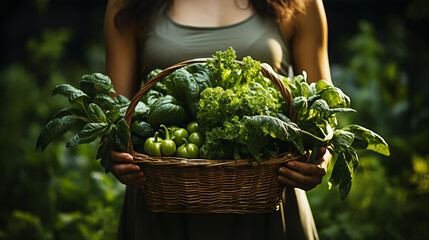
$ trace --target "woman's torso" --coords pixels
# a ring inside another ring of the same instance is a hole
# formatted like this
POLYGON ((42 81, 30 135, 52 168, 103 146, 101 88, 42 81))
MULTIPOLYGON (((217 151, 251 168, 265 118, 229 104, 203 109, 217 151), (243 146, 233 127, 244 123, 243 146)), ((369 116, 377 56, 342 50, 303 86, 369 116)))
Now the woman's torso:
MULTIPOLYGON (((255 13, 238 22, 218 27, 198 27, 181 24, 173 20, 165 9, 155 16, 152 26, 146 33, 139 49, 140 53, 141 77, 143 81, 152 69, 162 69, 188 59, 210 57, 217 51, 222 51, 231 47, 236 50, 237 58, 241 60, 244 56, 250 56, 255 59, 269 64, 278 72, 286 75, 288 67, 289 52, 278 25, 274 20, 264 18, 255 13)), ((150 212, 146 206, 142 189, 134 187, 127 187, 118 235, 118 239, 140 239, 144 238, 151 239, 282 239, 283 235, 282 222, 280 212, 244 215, 234 214, 179 214, 157 213, 150 212)), ((296 222, 300 222, 299 217, 295 214, 290 224, 296 222)), ((292 213, 296 211, 296 206, 293 211, 288 212, 292 213)))
POLYGON ((151 27, 144 35, 140 49, 141 78, 144 81, 148 73, 152 70, 157 68, 162 69, 180 62, 186 60, 197 58, 211 57, 217 51, 223 51, 231 47, 236 51, 239 60, 246 56, 251 56, 253 59, 270 64, 275 70, 282 74, 287 75, 289 52, 278 25, 273 19, 264 18, 256 13, 254 13, 242 20, 233 24, 215 27, 199 27, 181 24, 172 19, 168 11, 162 10, 155 18, 151 27))

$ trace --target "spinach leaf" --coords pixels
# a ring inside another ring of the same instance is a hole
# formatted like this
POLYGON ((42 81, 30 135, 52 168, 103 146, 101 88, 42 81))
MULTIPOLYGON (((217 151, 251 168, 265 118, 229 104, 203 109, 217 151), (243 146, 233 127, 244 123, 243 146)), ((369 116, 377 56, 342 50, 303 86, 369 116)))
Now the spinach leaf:
POLYGON ((66 143, 66 147, 73 147, 81 144, 93 142, 96 138, 101 136, 108 124, 104 123, 87 123, 79 133, 73 137, 66 143))
POLYGON ((107 120, 106 116, 103 111, 98 105, 94 103, 90 103, 87 110, 89 119, 94 122, 105 123, 107 122, 107 120))
POLYGON ((42 131, 37 140, 36 146, 36 150, 40 148, 42 152, 43 151, 46 150, 45 149, 49 144, 51 142, 58 137, 62 135, 71 129, 72 129, 75 124, 77 120, 77 119, 76 115, 63 115, 65 116, 60 116, 49 121, 45 126, 42 131))
POLYGON ((253 131, 260 132, 273 138, 282 140, 283 141, 290 141, 295 139, 302 134, 301 130, 295 123, 291 122, 285 122, 277 118, 269 116, 265 116, 261 115, 262 116, 246 116, 245 118, 246 126, 253 131))
POLYGON ((97 151, 96 160, 100 160, 100 163, 105 170, 106 173, 110 172, 110 164, 111 160, 110 157, 110 153, 113 147, 113 142, 109 141, 103 143, 101 143, 97 151))
POLYGON ((121 149, 125 149, 125 144, 128 140, 129 136, 129 130, 124 118, 121 118, 121 109, 128 106, 129 100, 122 96, 112 99, 109 94, 115 92, 109 77, 98 73, 83 75, 80 82, 80 90, 68 84, 61 84, 56 86, 53 91, 53 95, 59 94, 67 97, 71 105, 55 114, 53 119, 47 123, 39 136, 36 145, 36 151, 39 147, 43 151, 51 141, 58 137, 75 128, 80 131, 66 142, 66 147, 73 147, 81 144, 93 142, 98 138, 102 139, 97 156, 104 168, 109 172, 110 156, 110 149, 114 146, 120 145, 121 149))
POLYGON ((80 83, 80 88, 88 94, 88 95, 93 96, 98 93, 109 95, 111 93, 115 93, 113 86, 109 77, 100 73, 95 73, 91 74, 83 75, 81 80, 80 83))
POLYGON ((329 181, 330 186, 339 186, 340 197, 343 201, 346 198, 350 190, 352 185, 352 181, 353 177, 351 172, 350 167, 346 159, 346 157, 344 153, 339 153, 335 152, 333 158, 334 163, 335 163, 334 167, 332 171, 331 177, 329 181))
POLYGON ((356 149, 366 149, 388 156, 390 155, 389 147, 385 141, 381 136, 370 130, 358 125, 350 125, 346 127, 341 130, 348 131, 354 134, 356 139, 360 142, 362 143, 356 146, 360 146, 361 147, 356 149))
POLYGON ((68 84, 60 84, 55 87, 52 95, 55 95, 60 94, 67 97, 70 103, 76 102, 80 102, 78 103, 82 104, 82 98, 89 98, 87 97, 89 96, 79 89, 77 89, 74 87, 68 84))
POLYGON ((186 110, 177 99, 170 95, 165 96, 160 98, 154 102, 151 106, 151 108, 147 117, 147 122, 152 125, 155 129, 159 128, 160 124, 169 125, 182 125, 188 122, 190 118, 189 114, 186 110))

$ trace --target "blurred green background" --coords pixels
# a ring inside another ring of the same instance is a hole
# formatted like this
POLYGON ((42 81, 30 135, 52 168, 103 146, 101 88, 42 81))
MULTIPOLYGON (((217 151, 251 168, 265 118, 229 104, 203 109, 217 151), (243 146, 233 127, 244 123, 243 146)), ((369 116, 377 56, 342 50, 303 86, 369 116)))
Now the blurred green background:
MULTIPOLYGON (((70 149, 65 149, 65 143, 61 139, 48 147, 45 152, 35 152, 36 139, 47 120, 58 110, 67 104, 67 100, 59 96, 50 97, 54 86, 61 83, 76 85, 83 74, 104 71, 104 49, 102 35, 102 24, 106 0, 83 1, 17 0, 0 2, 1 16, 0 103, 2 115, 0 122, 2 164, 0 168, 1 184, 0 239, 114 239, 124 191, 124 187, 109 174, 105 174, 101 166, 95 159, 95 145, 85 145, 70 149)), ((429 0, 400 1, 396 0, 356 0, 350 1, 324 0, 329 24, 329 50, 333 80, 352 100, 352 106, 359 112, 339 118, 341 124, 356 123, 375 131, 384 137, 390 146, 391 157, 383 157, 374 153, 360 153, 360 163, 355 175, 351 192, 345 201, 340 201, 337 189, 328 190, 327 177, 321 185, 308 193, 321 239, 429 239, 429 126, 429 69, 426 65, 429 61, 428 33, 429 21, 429 0)))

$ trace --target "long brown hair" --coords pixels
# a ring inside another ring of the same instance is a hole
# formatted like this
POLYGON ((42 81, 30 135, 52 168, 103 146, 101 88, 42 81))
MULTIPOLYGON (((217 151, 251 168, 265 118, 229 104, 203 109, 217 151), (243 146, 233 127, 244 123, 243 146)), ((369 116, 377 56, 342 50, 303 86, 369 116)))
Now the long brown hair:
MULTIPOLYGON (((173 0, 124 0, 124 6, 116 15, 114 20, 115 22, 115 26, 119 29, 125 28, 131 24, 129 23, 137 23, 138 25, 142 25, 148 22, 156 11, 163 6, 171 7, 173 0)), ((302 12, 304 7, 305 0, 250 0, 251 4, 260 15, 268 17, 273 17, 276 21, 292 19, 296 12, 302 12)))

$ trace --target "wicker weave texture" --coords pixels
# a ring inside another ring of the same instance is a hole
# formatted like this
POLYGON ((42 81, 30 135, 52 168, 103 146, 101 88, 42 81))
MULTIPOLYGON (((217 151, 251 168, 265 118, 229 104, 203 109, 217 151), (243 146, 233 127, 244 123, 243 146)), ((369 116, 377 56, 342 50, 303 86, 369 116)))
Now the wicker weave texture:
POLYGON ((161 161, 136 161, 141 167, 147 180, 144 187, 146 200, 150 210, 155 212, 188 213, 260 213, 276 211, 283 187, 277 180, 277 169, 285 162, 298 159, 294 155, 288 154, 265 161, 261 164, 249 164, 248 160, 230 161, 222 161, 223 163, 218 165, 207 162, 194 165, 184 159, 172 158, 161 161))

